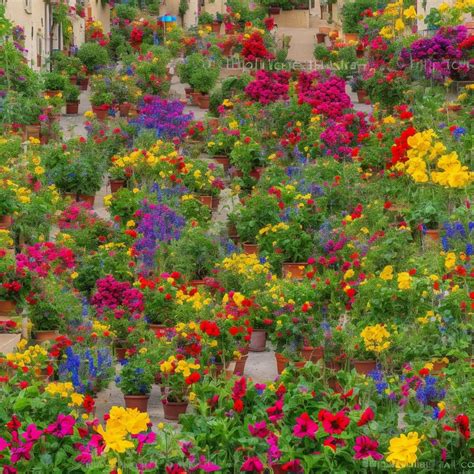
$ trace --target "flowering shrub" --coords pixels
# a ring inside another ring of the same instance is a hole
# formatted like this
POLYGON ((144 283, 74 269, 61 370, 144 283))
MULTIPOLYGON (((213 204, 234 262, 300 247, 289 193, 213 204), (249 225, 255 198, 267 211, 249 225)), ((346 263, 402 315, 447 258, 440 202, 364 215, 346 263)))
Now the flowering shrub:
POLYGON ((250 62, 254 62, 260 60, 269 60, 274 58, 274 55, 268 51, 265 44, 264 39, 260 32, 254 31, 249 37, 243 40, 242 45, 242 50, 240 53, 243 59, 250 62))
POLYGON ((252 99, 262 104, 268 104, 280 100, 288 100, 288 94, 290 74, 286 71, 272 72, 268 72, 263 70, 259 70, 254 81, 250 82, 245 89, 245 93, 252 99))

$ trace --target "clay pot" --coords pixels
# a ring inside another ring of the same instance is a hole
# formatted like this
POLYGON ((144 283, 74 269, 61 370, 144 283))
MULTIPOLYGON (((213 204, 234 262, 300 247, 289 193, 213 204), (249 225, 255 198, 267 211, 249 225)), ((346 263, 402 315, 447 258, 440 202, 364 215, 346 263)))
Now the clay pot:
POLYGON ((247 243, 243 243, 242 246, 245 254, 252 254, 257 255, 258 253, 258 245, 256 244, 247 243))
POLYGON ((191 280, 190 285, 190 286, 194 287, 201 286, 205 285, 205 281, 201 279, 194 279, 196 280, 191 280))
POLYGON ((11 227, 12 223, 12 217, 9 215, 2 215, 4 216, 0 216, 0 229, 8 229, 11 227))
POLYGON ((262 329, 254 329, 252 332, 249 347, 250 352, 261 352, 265 351, 267 335, 266 330, 262 329))
POLYGON ((431 372, 433 374, 440 374, 443 370, 443 369, 447 367, 448 364, 446 362, 440 361, 435 361, 437 362, 433 362, 433 368, 431 372))
POLYGON ((359 104, 360 103, 365 103, 368 98, 368 95, 366 91, 362 89, 361 90, 357 90, 357 95, 359 104))
POLYGON ((115 347, 115 353, 116 357, 118 360, 122 360, 125 359, 126 355, 127 348, 123 347, 115 347))
POLYGON ((243 375, 244 373, 245 367, 248 357, 248 355, 243 355, 239 358, 241 359, 236 360, 234 369, 233 373, 236 375, 243 375))
POLYGON ((25 128, 24 135, 26 140, 30 138, 40 139, 41 130, 41 126, 39 125, 26 125, 25 128))
POLYGON ((301 354, 306 361, 311 361, 315 363, 316 362, 320 360, 324 357, 324 347, 321 346, 317 347, 308 346, 304 346, 302 350, 301 349, 301 354))
POLYGON ((223 155, 215 155, 213 158, 217 163, 222 165, 224 169, 225 173, 230 167, 230 160, 229 156, 223 155))
POLYGON ((213 22, 211 26, 212 28, 212 32, 218 35, 220 34, 221 27, 221 23, 220 23, 216 21, 214 22, 213 22))
POLYGON ((219 207, 220 198, 218 197, 214 197, 213 195, 212 200, 211 207, 212 211, 217 211, 219 207))
POLYGON ((111 179, 110 178, 109 183, 111 190, 111 192, 114 193, 121 189, 125 187, 126 181, 124 180, 115 179, 111 179))
POLYGON ((209 195, 197 195, 198 199, 202 204, 206 206, 210 209, 212 209, 213 197, 209 195))
POLYGON ((103 121, 104 121, 107 119, 108 115, 108 109, 105 109, 100 106, 92 106, 92 110, 96 116, 97 119, 103 121))
POLYGON ((0 315, 3 316, 8 316, 15 312, 16 306, 16 302, 11 301, 7 300, 0 300, 0 315))
POLYGON ((44 330, 42 331, 34 331, 36 341, 40 343, 47 341, 54 341, 59 335, 59 331, 57 330, 44 330))
POLYGON ((316 35, 316 39, 318 44, 323 44, 325 43, 325 39, 327 35, 326 33, 317 33, 316 35))
POLYGON ((376 369, 376 361, 374 360, 353 360, 352 363, 357 373, 367 375, 371 372, 376 369))
POLYGON ((191 103, 192 105, 199 106, 199 97, 202 95, 200 94, 202 93, 193 91, 193 92, 190 93, 191 103))
POLYGON ((210 104, 210 96, 207 94, 201 94, 199 97, 199 107, 202 109, 208 109, 210 104))
POLYGON ((286 357, 279 353, 275 353, 275 357, 277 365, 277 373, 280 374, 283 372, 283 371, 287 366, 289 362, 289 361, 286 357))
POLYGON ((257 167, 253 169, 249 174, 251 177, 259 181, 265 169, 264 167, 257 167))
POLYGON ((95 199, 95 195, 90 195, 78 194, 77 200, 79 201, 77 202, 84 202, 88 203, 92 208, 94 205, 95 199))
POLYGON ((57 96, 63 93, 62 92, 61 90, 46 90, 44 93, 44 95, 50 98, 53 97, 57 96))
POLYGON ((184 89, 186 97, 189 98, 192 92, 193 92, 193 88, 191 87, 185 87, 185 89, 184 89))
POLYGON ((341 370, 341 365, 339 362, 335 361, 331 360, 333 361, 327 361, 326 364, 326 368, 333 371, 337 371, 341 370))
POLYGON ((276 15, 280 14, 281 10, 281 8, 276 6, 270 6, 268 10, 269 14, 272 15, 276 15))
POLYGON ((71 85, 77 85, 77 76, 70 76, 69 81, 71 85))
POLYGON ((353 41, 357 42, 359 39, 359 38, 358 34, 351 33, 347 33, 346 32, 345 37, 346 42, 353 41))
POLYGON ((119 109, 120 117, 128 117, 131 109, 131 104, 127 102, 126 102, 119 105, 119 109))
POLYGON ((299 280, 303 280, 305 276, 305 271, 308 264, 306 263, 294 263, 286 262, 282 264, 282 276, 285 278, 299 280))
POLYGON ((141 412, 147 412, 148 403, 149 397, 149 395, 124 395, 125 404, 126 408, 131 408, 131 409, 135 408, 139 410, 141 412))
POLYGON ((77 82, 77 83, 81 91, 87 91, 89 83, 89 78, 87 77, 76 80, 78 81, 77 82))
POLYGON ((179 419, 179 415, 184 414, 186 411, 188 406, 188 402, 170 402, 166 399, 162 399, 164 414, 164 418, 168 420, 173 420, 175 421, 179 419))
POLYGON ((77 115, 79 110, 79 101, 72 101, 66 103, 66 114, 69 115, 77 115))
POLYGON ((424 238, 430 240, 428 241, 432 241, 429 243, 439 243, 440 241, 440 230, 438 229, 427 229, 424 233, 424 238))

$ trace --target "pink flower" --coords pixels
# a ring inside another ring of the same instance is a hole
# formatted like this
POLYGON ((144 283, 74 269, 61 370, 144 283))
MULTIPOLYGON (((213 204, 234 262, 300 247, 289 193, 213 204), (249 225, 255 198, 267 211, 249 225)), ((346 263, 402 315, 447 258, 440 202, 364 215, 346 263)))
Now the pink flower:
POLYGON ((63 438, 69 436, 73 434, 73 428, 75 424, 75 419, 70 415, 66 415, 62 414, 59 414, 55 423, 51 424, 46 428, 45 432, 46 432, 58 438, 63 438))
POLYGON ((295 437, 302 438, 308 437, 313 439, 318 429, 317 423, 313 421, 310 417, 307 412, 303 412, 300 417, 296 418, 296 424, 293 429, 293 433, 295 437))
POLYGON ((252 472, 256 471, 257 473, 261 473, 265 470, 263 464, 258 457, 254 456, 255 457, 248 457, 244 462, 241 467, 240 472, 252 472))
POLYGON ((251 435, 259 438, 265 438, 269 434, 269 430, 267 428, 265 420, 260 422, 257 422, 253 425, 249 424, 248 427, 249 431, 251 435))
POLYGON ((36 425, 33 423, 27 426, 26 432, 22 435, 24 438, 26 442, 32 442, 36 441, 42 436, 43 432, 43 431, 38 429, 36 425))
POLYGON ((340 434, 343 432, 350 422, 350 419, 346 416, 344 411, 340 411, 335 414, 333 414, 326 410, 320 410, 318 415, 318 419, 322 422, 323 428, 328 434, 340 434))
POLYGON ((383 455, 377 452, 378 442, 366 436, 360 436, 356 438, 356 443, 353 447, 355 452, 354 459, 363 459, 371 456, 374 460, 379 460, 383 459, 383 455))

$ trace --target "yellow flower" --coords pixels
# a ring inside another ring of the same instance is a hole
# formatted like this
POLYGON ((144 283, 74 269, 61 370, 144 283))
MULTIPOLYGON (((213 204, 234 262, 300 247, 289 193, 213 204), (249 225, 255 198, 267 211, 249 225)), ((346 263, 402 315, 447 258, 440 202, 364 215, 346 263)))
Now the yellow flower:
POLYGON ((409 273, 407 272, 400 272, 397 277, 398 288, 402 290, 410 289, 411 285, 411 279, 412 279, 409 273))
POLYGON ((351 269, 350 269, 346 271, 344 275, 344 280, 347 280, 351 278, 355 275, 355 272, 351 269))
POLYGON ((87 111, 84 113, 84 117, 87 118, 94 118, 95 116, 95 114, 91 111, 87 111))
POLYGON ((445 258, 445 268, 448 270, 452 269, 455 266, 456 262, 456 254, 453 252, 448 252, 445 258))
POLYGON ((417 13, 415 8, 413 5, 403 11, 403 14, 406 19, 415 19, 417 15, 417 13))
POLYGON ((131 220, 127 221, 126 226, 128 228, 135 227, 136 223, 134 222, 136 221, 131 220))
POLYGON ((391 114, 383 119, 383 123, 386 124, 392 124, 396 123, 396 121, 395 119, 391 114))
POLYGON ((72 272, 71 275, 71 279, 73 279, 73 280, 77 278, 79 275, 77 272, 72 272))
POLYGON ((390 334, 384 326, 380 324, 378 324, 371 326, 366 326, 360 334, 360 335, 364 340, 366 350, 375 352, 379 353, 389 348, 391 344, 389 340, 390 334))
POLYGON ((386 281, 394 279, 393 278, 393 267, 390 265, 386 265, 380 274, 380 278, 386 281))
POLYGON ((401 20, 400 18, 396 20, 395 25, 395 30, 398 32, 403 31, 405 29, 405 25, 402 19, 401 20))
POLYGON ((421 440, 417 432, 409 432, 408 435, 402 434, 397 438, 393 438, 390 440, 389 453, 387 457, 387 461, 395 466, 396 469, 400 469, 414 464, 417 460, 417 455, 418 446, 421 440))
POLYGON ((103 200, 104 204, 106 207, 110 207, 111 203, 113 197, 112 194, 110 194, 105 196, 104 196, 103 200))

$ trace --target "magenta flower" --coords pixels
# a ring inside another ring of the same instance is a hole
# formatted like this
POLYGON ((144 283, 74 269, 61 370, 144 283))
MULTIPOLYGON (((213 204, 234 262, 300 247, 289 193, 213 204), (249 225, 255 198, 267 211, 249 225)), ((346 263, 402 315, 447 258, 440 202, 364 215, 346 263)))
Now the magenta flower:
POLYGON ((69 436, 73 434, 73 428, 75 424, 75 419, 70 415, 65 415, 61 413, 58 416, 56 422, 51 424, 46 428, 45 432, 50 434, 58 438, 63 438, 69 436))
POLYGON ((383 459, 383 455, 377 452, 378 442, 366 436, 360 436, 356 438, 356 443, 353 447, 355 452, 354 459, 364 459, 371 456, 374 460, 379 460, 383 459))
POLYGON ((255 457, 248 457, 244 462, 241 467, 240 472, 252 472, 256 471, 258 473, 262 473, 264 469, 263 463, 262 463, 258 457, 254 456, 255 457))
POLYGON ((308 437, 313 439, 318 429, 317 423, 313 421, 306 411, 300 415, 296 420, 296 424, 293 429, 293 433, 295 437, 302 438, 308 437))
POLYGON ((259 438, 266 438, 269 433, 269 431, 267 428, 265 420, 260 422, 257 422, 253 425, 249 424, 248 427, 249 431, 251 435, 259 438))
POLYGON ((10 459, 13 464, 17 463, 23 459, 27 461, 31 459, 31 454, 30 452, 34 444, 30 443, 18 443, 20 444, 16 447, 12 447, 11 450, 11 455, 10 459))
POLYGON ((8 443, 5 439, 1 438, 0 439, 0 451, 2 451, 8 448, 9 444, 8 443))
POLYGON ((36 441, 42 436, 43 432, 43 431, 38 429, 36 425, 33 423, 27 426, 26 432, 22 435, 26 442, 32 442, 36 441))

